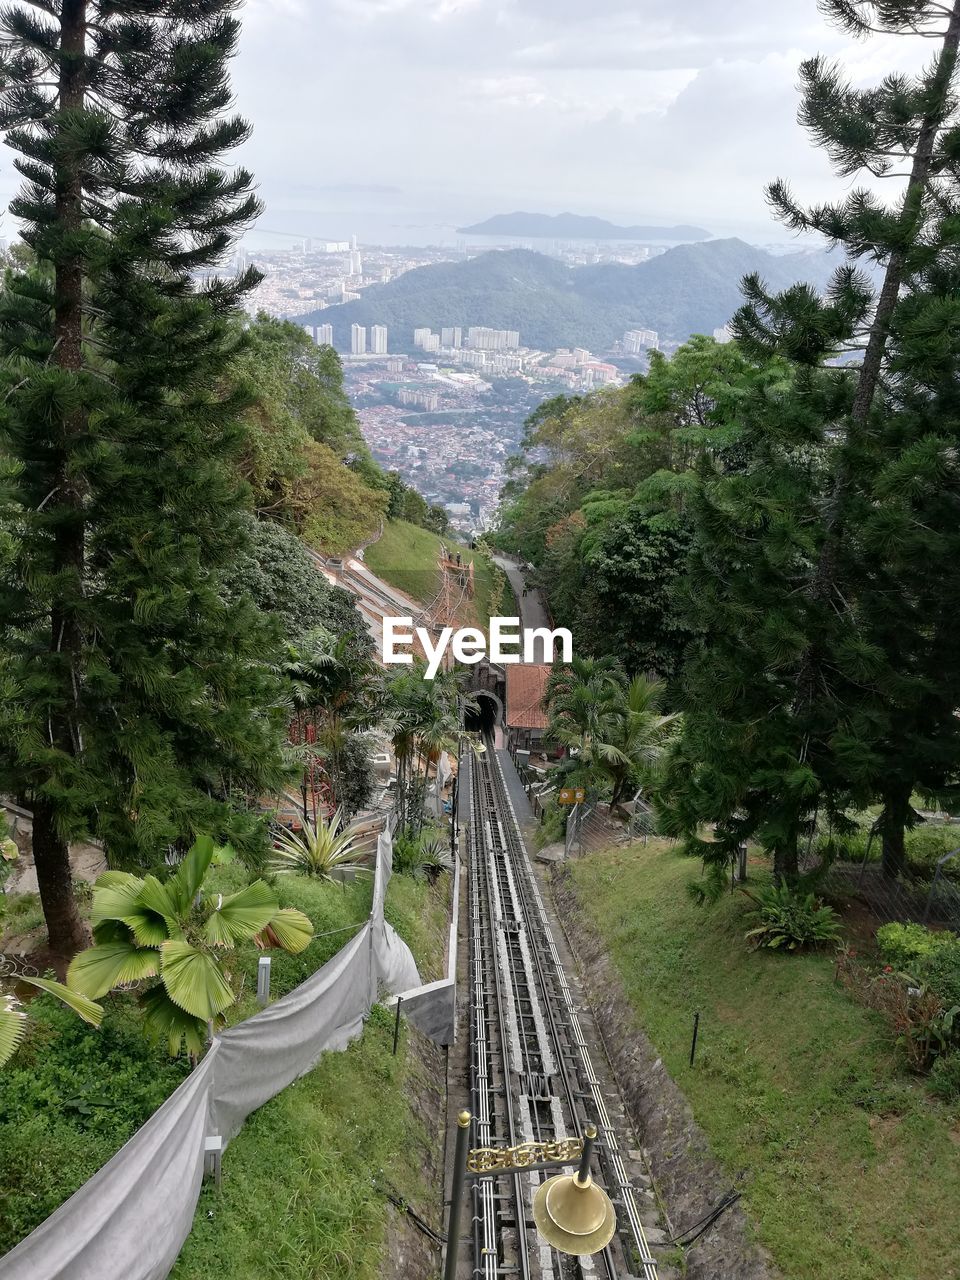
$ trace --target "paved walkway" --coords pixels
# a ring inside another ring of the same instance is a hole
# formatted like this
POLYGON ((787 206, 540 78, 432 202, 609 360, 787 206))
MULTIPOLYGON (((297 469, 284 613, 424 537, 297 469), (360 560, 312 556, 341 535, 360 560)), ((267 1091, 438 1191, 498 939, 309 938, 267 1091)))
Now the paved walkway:
POLYGON ((501 555, 493 555, 493 560, 506 574, 515 594, 520 612, 522 627, 526 629, 551 626, 550 618, 540 592, 535 588, 528 588, 526 596, 523 595, 525 584, 523 575, 516 562, 501 555))

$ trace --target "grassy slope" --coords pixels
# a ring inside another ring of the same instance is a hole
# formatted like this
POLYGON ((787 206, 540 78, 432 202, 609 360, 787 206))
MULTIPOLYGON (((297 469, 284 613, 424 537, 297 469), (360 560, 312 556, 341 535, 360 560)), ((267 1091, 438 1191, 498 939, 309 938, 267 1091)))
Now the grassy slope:
POLYGON ((591 855, 572 867, 581 896, 608 946, 640 1023, 649 1034, 733 1180, 737 1175, 759 1240, 768 1247, 789 1280, 923 1280, 960 1275, 956 1228, 960 1206, 960 1126, 957 1114, 929 1100, 921 1085, 898 1073, 879 1019, 854 1003, 834 984, 830 957, 751 953, 742 941, 747 903, 740 894, 705 912, 692 904, 683 890, 698 868, 669 847, 654 844, 591 855), (701 1010, 701 1041, 695 1068, 688 1067, 692 1015, 701 1010))
MULTIPOLYGON (((187 1063, 169 1060, 164 1050, 149 1045, 142 1034, 139 1010, 132 996, 116 995, 104 1000, 107 1012, 101 1030, 94 1030, 61 1008, 50 996, 31 1001, 31 1028, 27 1040, 3 1072, 0 1090, 0 1256, 34 1228, 120 1148, 185 1076, 187 1063)), ((386 916, 412 947, 424 978, 440 977, 445 923, 442 893, 405 877, 393 876, 388 893, 386 916)), ((276 878, 281 904, 298 906, 310 916, 318 935, 363 921, 370 910, 371 880, 367 876, 343 887, 286 876, 276 878)), ((314 972, 353 935, 347 930, 315 939, 299 957, 273 951, 272 992, 278 998, 314 972)), ((255 993, 258 952, 252 945, 238 953, 237 969, 244 975, 244 995, 229 1013, 232 1022, 256 1012, 255 993)), ((324 1078, 335 1086, 342 1072, 347 1090, 355 1087, 349 1056, 332 1054, 323 1059, 324 1078)), ((242 887, 247 878, 242 868, 230 866, 212 875, 210 888, 227 893, 242 887)), ((28 912, 18 910, 6 923, 21 929, 28 912)), ((240 1138, 226 1159, 239 1168, 235 1151, 242 1151, 240 1138)), ((385 1110, 401 1101, 383 1092, 385 1110)), ((262 1146, 258 1146, 252 1162, 267 1160, 262 1146)))
MULTIPOLYGON (((440 572, 437 566, 441 537, 404 521, 391 519, 385 522, 383 536, 364 551, 365 562, 375 574, 421 603, 431 603, 440 591, 440 572)), ((463 620, 465 626, 473 622, 485 627, 495 605, 497 612, 507 616, 515 616, 516 602, 507 582, 498 603, 496 596, 496 582, 499 575, 489 560, 448 539, 445 544, 452 550, 459 551, 467 563, 475 561, 476 606, 463 620)))
POLYGON ((427 603, 435 597, 440 587, 440 574, 437 564, 441 539, 435 534, 401 520, 391 519, 385 521, 382 537, 365 549, 364 559, 371 571, 420 602, 427 603))

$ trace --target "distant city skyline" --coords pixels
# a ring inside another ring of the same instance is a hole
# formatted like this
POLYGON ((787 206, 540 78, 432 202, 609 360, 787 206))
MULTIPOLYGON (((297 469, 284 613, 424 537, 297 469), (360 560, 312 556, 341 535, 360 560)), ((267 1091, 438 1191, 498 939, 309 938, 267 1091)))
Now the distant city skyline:
POLYGON ((280 247, 292 235, 339 238, 356 231, 362 244, 450 244, 455 226, 514 209, 592 214, 618 221, 695 221, 721 236, 737 234, 760 244, 788 238, 764 207, 763 184, 786 176, 803 199, 823 199, 844 189, 796 121, 798 63, 815 52, 839 57, 856 82, 870 83, 893 69, 912 69, 926 60, 928 42, 884 39, 855 42, 828 26, 812 0, 690 0, 670 7, 657 0, 599 0, 591 6, 556 0, 337 0, 320 7, 303 0, 248 0, 234 80, 239 108, 254 122, 254 136, 241 157, 255 172, 268 210, 254 234, 261 245, 280 247))

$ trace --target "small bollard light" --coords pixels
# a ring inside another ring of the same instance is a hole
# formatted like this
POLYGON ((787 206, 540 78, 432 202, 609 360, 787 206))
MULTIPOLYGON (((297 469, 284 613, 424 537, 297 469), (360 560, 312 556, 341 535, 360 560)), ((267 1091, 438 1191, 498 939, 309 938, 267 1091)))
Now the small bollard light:
POLYGON ((212 1135, 205 1138, 204 1173, 207 1177, 213 1176, 217 1189, 221 1187, 221 1173, 223 1140, 221 1135, 212 1135))
POLYGON ((271 957, 265 956, 259 958, 257 976, 257 1001, 262 1006, 268 1005, 270 998, 271 966, 271 957))

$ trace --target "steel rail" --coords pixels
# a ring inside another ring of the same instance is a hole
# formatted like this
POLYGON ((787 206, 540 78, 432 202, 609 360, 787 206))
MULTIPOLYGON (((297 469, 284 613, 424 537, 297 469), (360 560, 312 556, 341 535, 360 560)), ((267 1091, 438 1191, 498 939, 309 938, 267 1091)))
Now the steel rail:
MULTIPOLYGON (((489 750, 492 759, 491 768, 499 811, 505 815, 517 853, 516 861, 520 876, 526 885, 534 904, 534 911, 529 910, 527 894, 522 897, 529 935, 538 944, 544 944, 549 960, 549 970, 544 966, 542 981, 549 994, 554 981, 559 989, 559 1002, 572 1032, 572 1040, 582 1068, 577 1073, 588 1086, 593 1120, 597 1125, 601 1139, 597 1151, 607 1184, 626 1217, 632 1243, 645 1280, 657 1280, 657 1265, 645 1236, 634 1192, 626 1172, 615 1129, 611 1123, 601 1088, 574 1004, 571 991, 561 963, 538 884, 529 862, 516 814, 496 753, 489 750)), ((554 1001, 548 1000, 547 1005, 553 1026, 559 1029, 554 1001)), ((610 1275, 616 1275, 612 1258, 606 1258, 610 1275)), ((565 1090, 575 1093, 566 1075, 563 1071, 565 1090)))

